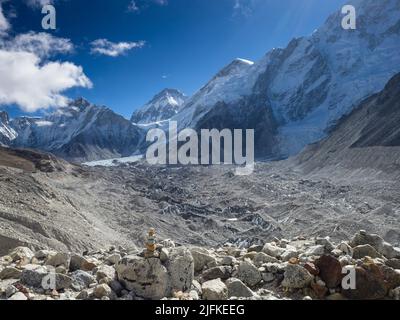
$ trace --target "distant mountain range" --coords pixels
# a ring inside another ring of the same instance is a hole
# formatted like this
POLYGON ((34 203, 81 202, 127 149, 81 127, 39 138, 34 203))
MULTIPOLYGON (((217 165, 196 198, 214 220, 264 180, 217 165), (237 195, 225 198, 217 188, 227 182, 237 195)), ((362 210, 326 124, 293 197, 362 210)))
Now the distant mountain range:
MULTIPOLYGON (((167 89, 158 94, 148 103, 133 114, 131 121, 127 120, 105 107, 95 106, 84 100, 80 99, 46 117, 40 118, 21 117, 10 121, 4 111, 0 115, 0 143, 6 145, 34 148, 52 152, 67 159, 81 162, 120 157, 143 152, 146 128, 156 126, 163 128, 170 119, 178 122, 179 129, 190 127, 197 130, 216 128, 255 129, 256 157, 267 159, 280 159, 297 154, 306 146, 325 138, 340 119, 352 112, 363 100, 381 91, 392 77, 400 71, 400 0, 358 0, 349 2, 357 9, 357 30, 344 30, 341 26, 342 14, 340 10, 330 16, 322 27, 309 36, 293 39, 286 48, 273 49, 256 63, 242 59, 236 59, 220 71, 204 86, 189 99, 177 90, 167 89)), ((361 144, 373 142, 371 138, 357 142, 361 144)))

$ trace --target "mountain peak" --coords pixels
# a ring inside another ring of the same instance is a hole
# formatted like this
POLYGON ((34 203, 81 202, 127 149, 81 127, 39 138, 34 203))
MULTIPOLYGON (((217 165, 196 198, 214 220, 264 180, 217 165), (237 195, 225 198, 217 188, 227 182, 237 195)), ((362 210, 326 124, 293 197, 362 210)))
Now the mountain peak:
POLYGON ((0 123, 7 124, 9 121, 9 116, 7 112, 5 111, 0 111, 0 123))
POLYGON ((80 97, 70 102, 69 105, 71 107, 77 107, 82 110, 92 105, 89 101, 82 97, 80 97))
POLYGON ((152 100, 142 107, 137 110, 133 115, 131 119, 132 122, 141 124, 145 124, 169 119, 180 111, 187 98, 183 93, 176 89, 166 88, 152 98, 152 100))

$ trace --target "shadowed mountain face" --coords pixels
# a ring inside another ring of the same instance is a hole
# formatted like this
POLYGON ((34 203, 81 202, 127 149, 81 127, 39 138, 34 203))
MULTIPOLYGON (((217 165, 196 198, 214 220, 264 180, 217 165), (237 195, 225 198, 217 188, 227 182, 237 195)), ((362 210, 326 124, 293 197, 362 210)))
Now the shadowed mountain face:
POLYGON ((342 13, 338 11, 330 16, 324 25, 310 36, 292 40, 285 49, 274 49, 259 61, 255 63, 241 59, 237 59, 222 70, 186 102, 181 112, 172 119, 177 120, 180 127, 209 128, 217 123, 219 127, 230 128, 237 123, 256 129, 256 149, 259 156, 281 158, 297 154, 307 145, 325 137, 329 128, 366 98, 382 90, 389 79, 400 71, 400 2, 396 0, 379 1, 366 0, 349 2, 357 8, 357 30, 345 30, 341 27, 342 13), (253 112, 260 115, 256 122, 247 120, 254 117, 253 112))
POLYGON ((341 169, 372 168, 383 171, 394 178, 399 175, 400 143, 400 73, 391 79, 382 92, 374 95, 364 101, 349 115, 343 118, 332 131, 329 138, 310 146, 300 155, 296 159, 307 172, 323 170, 332 175, 336 172, 345 172, 341 169))
POLYGON ((129 156, 136 152, 140 143, 143 138, 143 132, 129 121, 105 107, 101 107, 93 105, 82 99, 78 99, 72 103, 67 107, 58 109, 54 113, 42 118, 32 118, 22 117, 11 120, 10 125, 18 134, 12 142, 12 146, 33 148, 51 152, 66 159, 78 162, 90 161, 94 160, 129 156))
POLYGON ((0 111, 0 146, 3 145, 9 145, 14 138, 15 140, 15 138, 17 134, 10 126, 9 121, 9 117, 6 111, 0 111))

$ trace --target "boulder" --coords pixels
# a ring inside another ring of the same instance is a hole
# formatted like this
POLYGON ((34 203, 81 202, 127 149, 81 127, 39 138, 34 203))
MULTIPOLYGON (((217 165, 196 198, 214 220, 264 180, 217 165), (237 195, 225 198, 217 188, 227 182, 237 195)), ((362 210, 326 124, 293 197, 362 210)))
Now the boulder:
POLYGON ((49 273, 46 267, 35 265, 27 265, 23 271, 22 270, 21 278, 21 282, 24 284, 29 286, 38 288, 42 287, 42 282, 43 280, 48 274, 49 273))
POLYGON ((353 258, 356 259, 361 259, 367 256, 373 258, 381 258, 382 256, 375 248, 368 244, 364 245, 359 245, 353 248, 353 258))
POLYGON ((335 288, 340 285, 343 277, 342 272, 342 268, 341 264, 338 259, 330 255, 324 255, 314 262, 319 271, 319 276, 326 284, 327 288, 335 288))
POLYGON ((115 277, 116 272, 115 271, 114 267, 103 264, 96 268, 95 271, 96 278, 98 282, 102 281, 102 280, 107 283, 112 281, 115 277))
POLYGON ((97 281, 96 280, 94 276, 86 272, 81 270, 76 270, 78 271, 75 271, 70 275, 72 279, 72 288, 77 291, 81 291, 84 289, 88 288, 90 284, 91 284, 97 281))
POLYGON ((260 272, 256 266, 248 260, 244 260, 246 261, 241 262, 238 267, 237 277, 247 285, 251 287, 253 287, 260 283, 262 279, 261 273, 260 272))
POLYGON ((324 247, 327 252, 331 252, 335 248, 333 244, 330 240, 330 237, 327 237, 323 238, 317 238, 315 242, 317 244, 315 245, 320 245, 324 246, 324 247))
POLYGON ((21 277, 22 271, 13 267, 5 267, 0 273, 0 278, 1 280, 10 279, 18 279, 21 277))
POLYGON ((305 255, 308 256, 321 256, 325 254, 325 247, 322 245, 315 245, 310 247, 305 251, 305 255))
POLYGON ((116 271, 120 282, 127 290, 132 291, 138 296, 147 299, 151 299, 158 300, 166 297, 169 287, 169 278, 167 269, 158 258, 152 258, 146 259, 136 256, 126 256, 119 261, 116 267, 116 271))
POLYGON ((255 293, 249 288, 240 280, 236 278, 231 278, 227 280, 225 284, 226 284, 228 291, 228 298, 236 297, 239 298, 250 298, 255 296, 255 293))
POLYGON ((89 258, 76 254, 71 255, 69 270, 72 271, 80 270, 87 271, 91 271, 101 264, 97 259, 93 258, 89 258))
POLYGON ((299 252, 295 249, 288 249, 290 250, 286 250, 281 256, 282 261, 286 262, 290 260, 292 258, 298 258, 299 254, 299 252))
POLYGON ((262 251, 263 252, 266 254, 275 258, 279 258, 286 250, 287 249, 281 248, 272 243, 266 243, 263 248, 262 251))
POLYGON ((396 258, 400 258, 400 249, 394 247, 388 243, 384 241, 381 237, 375 234, 369 234, 364 231, 361 231, 355 235, 349 244, 354 248, 361 245, 370 245, 376 249, 380 253, 389 259, 396 258))
POLYGON ((286 288, 299 289, 304 288, 309 286, 314 277, 303 267, 297 264, 288 264, 286 268, 286 270, 284 274, 284 278, 282 282, 282 286, 286 288))
POLYGON ((346 290, 342 289, 342 293, 345 297, 349 299, 360 300, 376 300, 385 298, 388 292, 387 285, 384 276, 379 267, 374 264, 365 264, 355 268, 356 276, 356 289, 350 289, 346 290))
POLYGON ((266 263, 279 263, 279 260, 263 252, 259 252, 257 253, 256 253, 253 259, 254 264, 259 267, 266 263))
POLYGON ((106 258, 106 261, 113 265, 117 264, 121 259, 121 255, 117 253, 113 253, 115 254, 112 254, 106 258))
POLYGON ((99 284, 101 285, 97 285, 94 289, 94 291, 93 293, 95 297, 99 299, 103 299, 105 297, 110 297, 112 292, 111 288, 106 284, 99 284))
POLYGON ((305 263, 304 267, 310 274, 315 276, 319 274, 320 271, 319 270, 314 263, 310 262, 306 262, 308 263, 305 263))
POLYGON ((67 253, 54 253, 49 255, 46 261, 46 265, 52 266, 54 267, 63 266, 68 269, 70 265, 71 256, 67 253))
POLYGON ((231 256, 224 256, 222 259, 221 264, 225 266, 233 266, 237 261, 235 257, 231 256))
POLYGON ((67 289, 71 287, 73 281, 72 278, 66 275, 57 273, 50 273, 49 276, 55 276, 55 281, 56 285, 55 288, 57 291, 67 289))
POLYGON ((208 250, 202 248, 194 247, 190 249, 191 254, 194 260, 194 268, 195 272, 201 272, 206 266, 209 267, 213 267, 217 265, 217 262, 215 257, 210 254, 208 250))
POLYGON ((25 247, 17 247, 9 253, 9 255, 12 259, 14 263, 15 262, 21 260, 27 260, 29 263, 34 256, 34 253, 29 248, 25 247))
POLYGON ((232 267, 228 266, 221 266, 219 267, 215 267, 207 270, 203 272, 201 277, 203 281, 203 282, 211 280, 221 278, 219 279, 225 280, 231 277, 232 271, 232 267))
POLYGON ((400 270, 396 270, 392 268, 385 265, 380 265, 379 267, 383 275, 389 289, 393 289, 400 286, 400 270))
POLYGON ((169 259, 169 253, 168 249, 164 248, 163 247, 160 251, 160 259, 162 263, 166 263, 169 259))
POLYGON ((169 248, 169 258, 165 266, 166 266, 169 278, 169 287, 167 293, 167 297, 174 291, 180 291, 184 292, 190 288, 192 284, 194 277, 194 260, 192 255, 189 249, 182 247, 178 247, 174 248, 169 248))
POLYGON ((203 297, 204 300, 227 300, 228 296, 228 289, 226 285, 219 279, 214 279, 216 280, 211 280, 204 283, 203 283, 202 287, 203 297))
POLYGON ((384 263, 388 266, 394 269, 399 269, 400 271, 400 259, 398 259, 392 258, 394 259, 389 259, 384 263))
POLYGON ((8 300, 13 301, 24 301, 28 300, 27 296, 24 294, 20 292, 18 292, 16 293, 9 298, 8 299, 8 300))

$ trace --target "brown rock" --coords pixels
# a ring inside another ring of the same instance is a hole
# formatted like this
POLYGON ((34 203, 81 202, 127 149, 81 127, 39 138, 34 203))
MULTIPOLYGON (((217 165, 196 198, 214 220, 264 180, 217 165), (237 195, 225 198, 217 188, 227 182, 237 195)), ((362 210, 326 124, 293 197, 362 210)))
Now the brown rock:
POLYGON ((304 267, 305 269, 310 272, 310 274, 314 275, 314 276, 318 275, 320 271, 319 271, 318 267, 316 267, 314 263, 308 262, 304 265, 304 267))
POLYGON ((356 267, 356 289, 342 290, 342 294, 348 299, 361 300, 377 300, 385 298, 388 292, 387 284, 385 280, 382 272, 378 266, 374 264, 370 263, 365 263, 360 267, 356 267))
POLYGON ((340 285, 343 277, 342 272, 342 267, 338 259, 332 256, 328 255, 323 255, 319 259, 315 261, 315 265, 319 270, 319 276, 326 284, 327 288, 335 288, 340 285))
POLYGON ((328 292, 328 288, 327 288, 316 283, 311 283, 311 287, 313 290, 318 299, 322 299, 326 296, 328 292))

